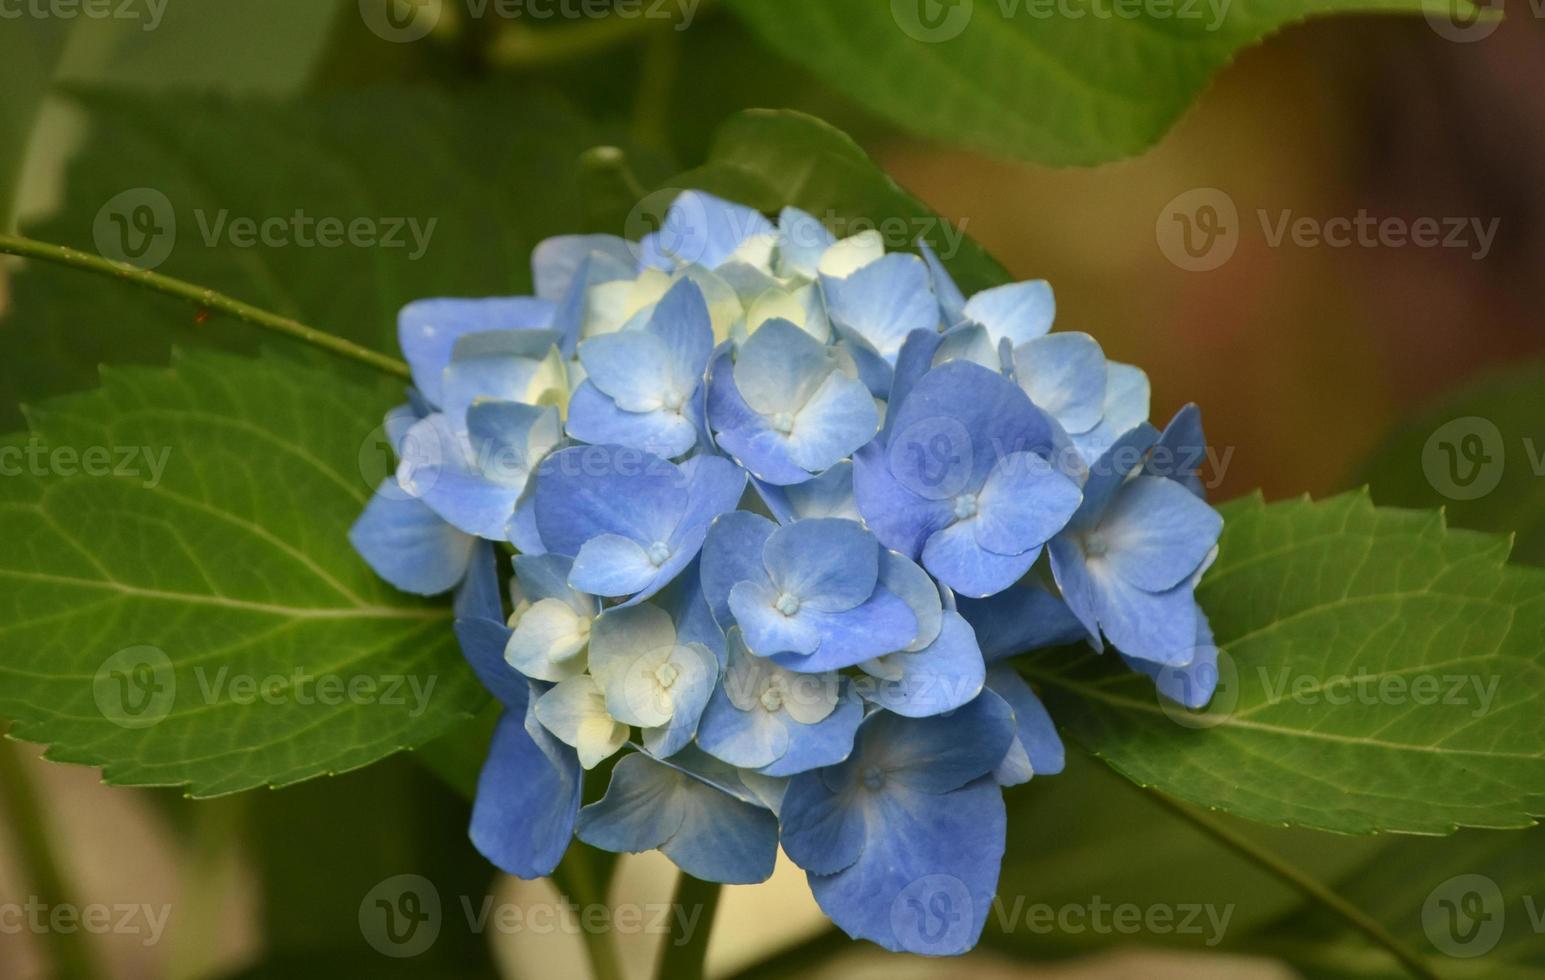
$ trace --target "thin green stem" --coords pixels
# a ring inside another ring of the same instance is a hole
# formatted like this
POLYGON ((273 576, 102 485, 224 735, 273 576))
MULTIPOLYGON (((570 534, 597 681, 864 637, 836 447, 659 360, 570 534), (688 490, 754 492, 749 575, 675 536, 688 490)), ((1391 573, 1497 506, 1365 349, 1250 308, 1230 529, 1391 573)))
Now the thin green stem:
POLYGON ((702 980, 708 944, 721 891, 721 884, 701 880, 683 872, 679 877, 674 899, 675 911, 671 918, 671 927, 663 945, 656 973, 657 980, 702 980))
POLYGON ((1293 867, 1280 858, 1204 812, 1151 789, 1145 795, 1226 847, 1292 886, 1307 898, 1343 920, 1371 941, 1386 950, 1413 976, 1427 980, 1439 980, 1438 976, 1422 959, 1369 915, 1326 886, 1293 867))
MULTIPOLYGON (((67 905, 70 893, 56 855, 55 841, 42 811, 41 802, 25 761, 20 756, 20 747, 7 737, 0 740, 0 806, 19 853, 24 876, 31 886, 30 895, 46 908, 52 909, 67 905)), ((47 944, 46 953, 52 965, 52 975, 63 977, 88 977, 98 975, 83 931, 43 930, 41 937, 47 944)), ((0 721, 0 729, 8 727, 0 721)))
MULTIPOLYGON (((568 896, 569 900, 582 907, 603 904, 607 901, 605 882, 595 869, 591 853, 586 846, 575 841, 568 849, 559 866, 552 875, 554 883, 568 896)), ((585 944, 594 980, 621 980, 624 976, 611 933, 607 931, 582 928, 580 934, 585 944)))
POLYGON ((200 309, 222 313, 249 324, 293 338, 401 378, 410 378, 410 372, 406 363, 336 336, 229 297, 213 290, 124 263, 64 246, 41 242, 19 236, 0 234, 0 253, 45 261, 123 281, 191 303, 200 309))
POLYGON ((837 928, 826 928, 811 937, 781 949, 733 974, 728 980, 777 980, 808 975, 816 965, 840 953, 857 948, 857 944, 837 928))

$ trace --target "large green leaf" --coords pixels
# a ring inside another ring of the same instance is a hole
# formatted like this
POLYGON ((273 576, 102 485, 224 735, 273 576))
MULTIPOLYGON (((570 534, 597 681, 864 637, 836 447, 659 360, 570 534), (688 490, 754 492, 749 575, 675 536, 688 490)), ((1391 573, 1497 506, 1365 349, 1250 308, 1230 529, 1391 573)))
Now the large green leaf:
POLYGON ((393 384, 332 363, 322 368, 272 354, 257 361, 206 352, 181 358, 171 370, 105 369, 101 391, 61 398, 31 412, 34 433, 6 442, 7 475, 0 487, 0 714, 16 719, 15 736, 49 744, 50 759, 103 766, 108 782, 186 786, 194 795, 212 795, 351 769, 433 737, 476 711, 487 699, 457 652, 448 608, 408 598, 378 579, 349 546, 344 534, 369 497, 375 418, 394 399, 393 384))
POLYGON ((1463 528, 1517 534, 1512 560, 1534 564, 1545 563, 1545 365, 1535 363, 1473 383, 1398 427, 1361 471, 1357 482, 1367 484, 1377 503, 1405 507, 1444 507, 1451 524, 1463 528))
POLYGON ((1510 828, 1529 826, 1545 805, 1545 572, 1505 564, 1509 543, 1501 537, 1446 529, 1440 513, 1375 508, 1362 493, 1316 503, 1306 499, 1267 505, 1252 497, 1226 505, 1221 555, 1198 591, 1223 653, 1224 681, 1209 713, 1195 717, 1157 699, 1147 678, 1123 670, 1115 660, 1051 650, 1028 659, 1024 669, 1049 697, 1052 715, 1080 742, 1134 780, 1196 803, 1260 821, 1355 833, 1380 830, 1443 834, 1460 826, 1510 828))
MULTIPOLYGON (((145 249, 139 261, 164 260, 156 268, 385 351, 396 351, 396 311, 413 299, 437 295, 491 295, 530 292, 529 254, 542 238, 575 230, 583 210, 575 159, 607 136, 561 102, 529 88, 476 88, 450 96, 408 88, 378 88, 286 107, 263 101, 89 93, 79 99, 90 118, 92 137, 69 168, 63 209, 27 232, 40 239, 112 254, 128 235, 128 256, 145 249), (361 223, 392 243, 368 247, 317 235, 321 220, 361 223), (276 222, 270 245, 241 236, 239 221, 276 222)), ((17 427, 16 401, 94 385, 98 363, 164 363, 172 343, 253 351, 252 329, 216 319, 200 327, 184 305, 122 287, 82 282, 78 273, 50 269, 28 274, 18 282, 13 311, 0 324, 0 431, 17 427)))
POLYGON ((1430 12, 1436 18, 1473 16, 1468 0, 1147 0, 1131 3, 1083 0, 727 0, 731 9, 777 50, 899 126, 919 134, 1049 164, 1093 164, 1130 156, 1157 142, 1207 83, 1240 50, 1282 27, 1314 15, 1343 12, 1430 12))

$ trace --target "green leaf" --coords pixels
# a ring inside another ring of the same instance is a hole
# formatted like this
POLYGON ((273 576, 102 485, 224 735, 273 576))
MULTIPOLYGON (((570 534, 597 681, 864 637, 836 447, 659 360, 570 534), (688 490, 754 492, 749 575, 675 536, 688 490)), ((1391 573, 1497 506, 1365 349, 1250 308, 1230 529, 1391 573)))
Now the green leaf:
MULTIPOLYGON (((34 237, 91 251, 149 247, 144 261, 165 255, 157 269, 372 347, 396 353, 396 312, 413 299, 441 295, 504 295, 530 292, 529 253, 543 237, 575 231, 583 209, 575 163, 581 152, 609 136, 539 89, 492 86, 445 95, 410 88, 376 88, 285 107, 267 101, 87 93, 78 99, 90 118, 92 136, 68 169, 66 200, 58 215, 25 230, 34 237), (318 236, 318 221, 360 225, 391 244, 359 245, 357 239, 318 236), (241 235, 239 222, 276 222, 269 244, 241 235)), ((4 357, 0 357, 0 432, 20 426, 16 402, 93 386, 98 363, 164 363, 173 344, 255 352, 252 329, 217 318, 199 326, 187 306, 126 287, 83 282, 75 270, 30 269, 16 280, 14 306, 3 325, 4 357)))
POLYGON ((1398 427, 1361 471, 1357 482, 1366 483, 1379 504, 1409 507, 1444 507, 1450 523, 1460 528, 1516 534, 1513 561, 1545 565, 1545 364, 1533 363, 1471 384, 1398 427))
POLYGON ((1157 698, 1148 678, 1125 670, 1113 657, 1073 656, 1063 649, 1029 657, 1024 670, 1046 693, 1052 715, 1074 738, 1137 782, 1195 803, 1259 821, 1352 833, 1383 831, 1444 834, 1460 826, 1517 829, 1545 811, 1545 572, 1505 564, 1509 542, 1495 536, 1446 529, 1440 513, 1375 508, 1362 493, 1317 503, 1305 499, 1266 505, 1252 497, 1226 504, 1221 554, 1197 593, 1223 652, 1223 682, 1208 714, 1191 715, 1157 698))
POLYGON ((448 608, 403 596, 375 576, 344 537, 373 489, 369 463, 382 466, 372 430, 380 412, 395 399, 394 384, 332 363, 322 369, 271 354, 256 361, 204 352, 181 358, 171 370, 105 369, 101 391, 58 399, 31 413, 33 436, 8 439, 4 459, 11 474, 0 485, 0 714, 16 719, 15 736, 48 744, 54 760, 102 766, 109 783, 186 785, 192 795, 213 795, 352 769, 432 738, 477 711, 487 698, 457 652, 448 608))
MULTIPOLYGON (((817 118, 793 111, 749 110, 731 118, 719 130, 707 163, 669 180, 668 189, 699 188, 774 214, 789 204, 807 210, 843 237, 871 228, 881 232, 890 250, 911 249, 919 236, 927 239, 968 294, 1010 280, 1006 271, 958 227, 949 224, 887 176, 849 136, 817 118)), ((663 190, 645 201, 667 204, 663 190)))
MULTIPOLYGON (((1484 976, 1521 979, 1545 977, 1545 833, 1537 828, 1519 833, 1465 831, 1445 839, 1413 837, 1396 839, 1388 849, 1347 878, 1342 894, 1385 926, 1396 938, 1427 957, 1435 973, 1445 976, 1484 976)), ((1260 931, 1247 945, 1301 966, 1308 975, 1327 978, 1406 977, 1344 924, 1313 905, 1260 931)))
POLYGON ((1282 27, 1323 13, 1432 11, 1432 17, 1461 18, 1477 14, 1467 0, 1155 0, 1129 4, 1075 0, 803 0, 728 0, 729 7, 772 47, 895 124, 914 133, 1048 164, 1096 164, 1136 154, 1159 140, 1218 70, 1243 49, 1282 27))

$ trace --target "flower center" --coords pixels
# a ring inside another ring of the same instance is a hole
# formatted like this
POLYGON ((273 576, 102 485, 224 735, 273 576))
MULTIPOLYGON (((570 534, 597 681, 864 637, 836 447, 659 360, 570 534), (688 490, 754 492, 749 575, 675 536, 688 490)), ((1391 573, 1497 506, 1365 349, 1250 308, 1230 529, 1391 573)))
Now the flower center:
POLYGON ((782 434, 787 435, 791 433, 794 426, 794 418, 791 413, 783 412, 777 412, 771 416, 770 423, 773 429, 782 434))
POLYGON ((1085 535, 1083 541, 1083 550, 1088 558, 1101 558, 1108 552, 1108 543, 1105 537, 1100 533, 1096 531, 1085 535))
POLYGON ((877 790, 885 783, 885 773, 877 766, 871 765, 863 773, 863 782, 866 788, 870 790, 877 790))
POLYGON ((662 688, 669 689, 679 677, 679 669, 669 661, 661 664, 654 670, 654 676, 662 688))
POLYGON ((783 615, 787 617, 795 615, 800 610, 800 600, 794 595, 787 593, 781 593, 774 604, 776 609, 783 615))
POLYGON ((656 541, 647 549, 647 556, 652 565, 659 567, 671 556, 671 548, 664 541, 656 541))
POLYGON ((685 396, 681 393, 673 390, 666 392, 663 398, 663 406, 666 410, 679 413, 685 402, 685 396))
POLYGON ((954 499, 954 514, 957 520, 965 520, 975 516, 978 511, 978 502, 975 494, 966 493, 958 496, 954 499))
POLYGON ((776 712, 783 706, 784 700, 783 692, 778 687, 772 686, 762 692, 759 701, 767 712, 776 712))

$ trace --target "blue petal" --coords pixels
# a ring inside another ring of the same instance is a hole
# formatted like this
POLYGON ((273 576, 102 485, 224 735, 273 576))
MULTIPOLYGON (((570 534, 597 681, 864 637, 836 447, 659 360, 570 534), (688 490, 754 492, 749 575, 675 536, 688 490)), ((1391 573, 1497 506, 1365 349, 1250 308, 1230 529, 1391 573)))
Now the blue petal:
POLYGON ((679 468, 652 454, 616 446, 603 445, 570 448, 549 456, 538 470, 535 481, 536 523, 547 551, 574 557, 588 539, 608 532, 628 537, 645 547, 670 538, 686 509, 686 477, 679 468))
POLYGON ((963 521, 940 530, 927 539, 920 561, 927 570, 952 590, 971 597, 985 597, 1004 590, 1023 577, 1040 555, 1040 547, 1034 547, 1018 555, 1002 555, 984 548, 979 544, 974 521, 963 521))
POLYGON ((1207 457, 1208 448, 1198 406, 1193 403, 1181 408, 1162 432, 1144 468, 1145 473, 1175 480, 1199 497, 1206 498, 1199 472, 1207 457))
POLYGON ((754 485, 760 497, 780 523, 788 524, 800 519, 830 517, 860 520, 853 492, 853 469, 851 461, 844 460, 835 464, 819 475, 799 484, 780 486, 755 481, 754 485))
POLYGON ((799 866, 812 873, 834 874, 852 865, 865 851, 865 822, 863 813, 856 808, 848 806, 845 798, 826 784, 820 771, 799 774, 790 780, 780 807, 781 843, 786 854, 799 866))
POLYGON ((807 624, 815 629, 820 638, 819 646, 812 654, 776 653, 770 658, 781 667, 804 673, 819 673, 848 667, 909 646, 918 633, 917 620, 906 602, 882 586, 877 586, 867 601, 852 609, 831 614, 803 608, 792 618, 807 624))
POLYGON ((918 623, 917 635, 907 649, 912 651, 919 650, 934 642, 942 626, 942 603, 938 587, 920 566, 895 552, 886 550, 880 556, 879 582, 907 603, 918 623))
POLYGON ((954 520, 952 505, 943 494, 936 499, 921 496, 897 480, 889 465, 887 449, 876 440, 854 454, 854 500, 865 523, 884 546, 915 560, 919 556, 928 537, 954 520))
POLYGON ((977 293, 965 305, 964 314, 966 318, 987 328, 995 343, 1005 337, 1016 347, 1049 332, 1055 318, 1055 300, 1050 286, 1045 280, 1035 280, 996 287, 977 293))
POLYGON ((933 290, 938 299, 943 317, 943 322, 946 327, 953 326, 962 320, 966 302, 965 297, 931 246, 924 239, 919 239, 917 243, 920 252, 929 268, 933 290))
POLYGON ((810 280, 816 279, 820 258, 836 239, 817 218, 797 208, 787 207, 780 211, 777 265, 778 275, 786 277, 799 277, 810 280))
POLYGON ((514 402, 533 402, 532 384, 545 369, 560 338, 556 332, 542 330, 506 330, 466 335, 455 342, 448 365, 441 376, 441 408, 451 419, 460 422, 472 404, 480 399, 514 402))
MULTIPOLYGON (((1023 678, 1008 665, 993 667, 987 674, 987 684, 990 689, 1010 704, 1014 711, 1017 741, 1027 757, 1033 774, 1045 776, 1060 773, 1065 765, 1065 748, 1047 711, 1023 678)), ((998 781, 1007 785, 1013 784, 1004 780, 1000 769, 998 781)))
POLYGON ((465 577, 456 591, 453 603, 454 614, 459 619, 482 619, 500 626, 505 625, 506 617, 499 580, 496 556, 492 546, 486 542, 479 542, 474 548, 470 557, 465 577))
POLYGON ((673 687, 674 709, 670 722, 663 726, 643 729, 644 744, 649 753, 658 758, 670 757, 682 749, 696 734, 705 709, 716 686, 719 664, 713 653, 706 647, 689 645, 682 648, 701 660, 699 670, 683 671, 673 687))
POLYGON ((1091 566, 1090 577, 1095 583, 1099 624, 1106 637, 1121 653, 1169 666, 1180 666, 1191 662, 1196 654, 1196 635, 1197 607, 1193 597, 1193 582, 1188 579, 1167 592, 1154 593, 1138 589, 1110 570, 1091 566))
POLYGON ((603 799, 581 809, 576 832, 581 840, 609 851, 634 853, 659 848, 685 872, 703 880, 734 884, 763 882, 772 872, 777 850, 777 821, 768 810, 748 804, 699 779, 639 752, 618 761, 603 799))
POLYGON ((1086 565, 1084 555, 1072 532, 1065 532, 1048 543, 1047 550, 1055 582, 1068 609, 1085 628, 1089 642, 1098 651, 1103 652, 1100 627, 1099 610, 1100 606, 1099 587, 1086 565))
POLYGON ((736 707, 720 685, 712 694, 702 716, 696 738, 699 746, 708 753, 734 766, 758 769, 780 760, 789 749, 791 720, 785 714, 766 711, 758 706, 746 711, 736 707))
POLYGON ((985 663, 971 627, 955 612, 945 611, 940 633, 931 645, 915 653, 900 652, 883 657, 884 671, 876 670, 869 665, 860 665, 871 677, 855 682, 867 700, 899 715, 918 718, 941 714, 958 708, 976 698, 981 692, 985 678, 985 663))
POLYGON ((663 343, 668 355, 668 376, 674 388, 681 392, 693 392, 701 383, 709 360, 714 348, 714 332, 709 310, 701 288, 692 280, 684 278, 675 283, 658 302, 644 329, 663 343))
POLYGON ((545 299, 517 297, 477 299, 427 299, 414 302, 401 309, 398 320, 399 345, 411 369, 414 383, 432 405, 441 405, 442 376, 457 340, 467 334, 508 329, 546 329, 552 324, 554 305, 545 299))
POLYGON ((1123 434, 1147 421, 1150 405, 1150 386, 1146 374, 1136 367, 1116 362, 1107 362, 1106 394, 1102 419, 1095 428, 1072 437, 1078 451, 1085 460, 1092 461, 1100 457, 1123 434))
POLYGON ((411 429, 404 446, 412 447, 399 466, 398 478, 402 486, 463 532, 491 540, 503 538, 522 488, 490 481, 477 467, 470 448, 444 415, 437 413, 422 420, 411 429))
POLYGON ((532 603, 548 598, 560 599, 581 615, 594 616, 599 613, 599 602, 592 596, 574 589, 568 583, 573 562, 571 558, 555 555, 523 555, 514 556, 513 562, 516 580, 523 598, 532 603))
POLYGON ((844 693, 835 709, 824 720, 812 725, 793 725, 788 749, 780 758, 759 770, 763 775, 779 777, 788 776, 839 763, 846 759, 852 751, 856 731, 865 714, 861 701, 844 693))
POLYGON ((1192 710, 1201 710, 1210 701, 1219 683, 1218 650, 1207 617, 1198 606, 1196 614, 1196 635, 1194 656, 1191 662, 1183 666, 1164 666, 1151 661, 1123 655, 1123 659, 1129 667, 1153 678, 1157 689, 1162 695, 1192 710))
POLYGON ((824 612, 838 612, 858 606, 871 595, 878 580, 880 548, 874 538, 858 522, 831 518, 802 521, 777 529, 768 539, 762 552, 769 578, 776 589, 797 599, 801 606, 824 612))
POLYGON ((556 303, 562 301, 568 294, 584 262, 595 253, 600 253, 614 264, 625 267, 633 266, 636 262, 632 245, 623 238, 604 234, 555 236, 544 240, 533 249, 531 260, 536 296, 556 303))
POLYGON ((960 598, 957 603, 959 612, 972 626, 985 658, 989 663, 1039 648, 1072 644, 1086 638, 1089 633, 1063 602, 1038 584, 1017 585, 986 599, 960 598))
POLYGON ((629 412, 617 407, 616 403, 587 380, 574 393, 568 406, 567 431, 573 439, 594 444, 615 444, 669 458, 682 457, 695 446, 698 440, 698 431, 692 420, 679 412, 663 409, 647 412, 629 412))
POLYGON ((864 384, 834 371, 829 374, 794 417, 794 424, 788 440, 788 455, 795 464, 812 474, 822 471, 855 452, 874 437, 879 427, 879 416, 873 397, 864 384))
POLYGON ((1107 380, 1106 361, 1100 345, 1087 333, 1061 332, 1035 338, 1014 348, 1013 361, 1017 380, 1035 404, 1055 417, 1068 432, 1082 433, 1094 428, 1103 417, 1107 380))
POLYGON ((845 278, 823 277, 822 282, 832 322, 864 338, 888 363, 894 365, 903 342, 913 330, 938 330, 941 310, 932 291, 929 269, 919 257, 904 253, 891 253, 863 267, 845 278))
POLYGON ((660 230, 655 234, 654 247, 660 252, 686 264, 696 264, 712 269, 724 263, 742 242, 753 236, 775 232, 775 228, 767 218, 755 210, 700 191, 688 190, 679 195, 673 203, 660 230))
POLYGON ((984 548, 1001 555, 1016 555, 1039 547, 1065 527, 1079 507, 1082 497, 1079 487, 1040 456, 1032 453, 1015 453, 1001 459, 989 474, 977 498, 978 513, 975 522, 976 541, 984 548))
POLYGON ((393 477, 384 481, 349 532, 349 538, 354 547, 376 573, 400 590, 421 595, 436 595, 452 589, 465 575, 477 539, 455 528, 420 500, 404 496, 393 477))
POLYGON ((916 382, 933 367, 933 360, 942 342, 942 336, 935 330, 917 330, 906 338, 898 355, 892 379, 888 388, 887 416, 882 432, 882 438, 888 441, 897 411, 916 382))
POLYGON ((1177 482, 1153 476, 1137 476, 1122 488, 1097 527, 1108 548, 1107 558, 1114 572, 1136 587, 1151 592, 1165 591, 1193 575, 1217 543, 1222 527, 1222 516, 1177 482))
POLYGON ((763 545, 778 527, 762 516, 746 511, 733 511, 722 515, 714 521, 704 543, 700 571, 703 595, 714 618, 722 629, 728 630, 735 622, 729 603, 730 591, 736 583, 743 581, 769 582, 762 559, 763 545))
POLYGON ((501 716, 481 773, 470 826, 470 838, 479 852, 502 871, 527 879, 551 875, 570 844, 582 794, 582 771, 573 750, 552 737, 525 711, 508 710, 501 716))
MULTIPOLYGON (((869 940, 889 950, 938 956, 963 954, 976 944, 994 899, 1005 845, 1006 815, 1000 788, 986 777, 945 795, 914 793, 885 795, 877 806, 860 857, 848 867, 830 876, 807 872, 813 896, 835 924, 853 938, 869 940)), ((797 786, 798 778, 782 804, 786 822, 797 786)))
POLYGON ((825 378, 836 369, 824 345, 788 320, 774 319, 764 324, 742 345, 731 372, 736 390, 751 409, 763 415, 779 412, 794 412, 801 408, 825 378))
MULTIPOLYGON (((631 412, 652 412, 663 407, 673 382, 670 351, 662 339, 643 330, 626 330, 592 338, 579 343, 579 355, 589 382, 613 400, 619 408, 631 412)), ((684 397, 690 391, 679 392, 684 397)))
POLYGON ((1139 466, 1158 436, 1157 430, 1147 423, 1143 423, 1122 434, 1111 443, 1100 457, 1091 463, 1087 479, 1083 486, 1083 500, 1071 523, 1074 528, 1088 528, 1096 524, 1133 471, 1139 466))
POLYGON ((758 657, 786 653, 803 656, 812 653, 821 645, 822 635, 818 623, 808 611, 789 617, 774 607, 781 593, 765 580, 759 581, 746 580, 736 583, 730 592, 728 603, 735 624, 741 628, 747 645, 758 657))
POLYGON ((594 595, 608 597, 631 596, 650 585, 659 570, 641 545, 631 538, 609 533, 597 535, 584 543, 574 561, 569 581, 575 589, 594 595))
POLYGON ((862 778, 867 767, 878 766, 886 775, 886 787, 894 783, 927 793, 946 793, 993 771, 1007 752, 1016 734, 1015 718, 1011 705, 990 691, 983 691, 976 699, 948 714, 914 719, 880 711, 869 716, 859 730, 858 748, 841 773, 850 782, 862 778))
POLYGON ((766 423, 759 419, 754 423, 742 428, 717 433, 719 447, 757 479, 776 485, 788 485, 805 482, 812 474, 794 461, 790 453, 788 437, 771 429, 766 423))

